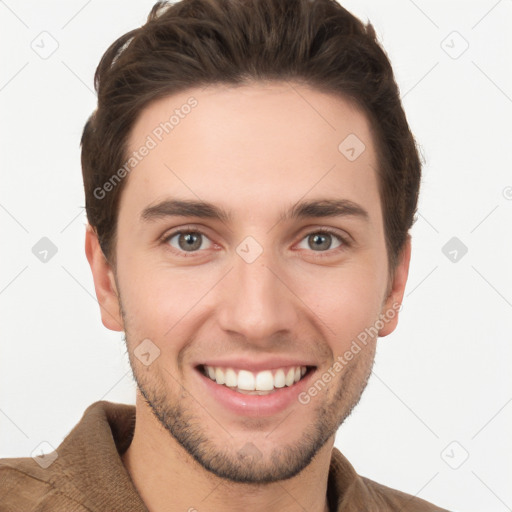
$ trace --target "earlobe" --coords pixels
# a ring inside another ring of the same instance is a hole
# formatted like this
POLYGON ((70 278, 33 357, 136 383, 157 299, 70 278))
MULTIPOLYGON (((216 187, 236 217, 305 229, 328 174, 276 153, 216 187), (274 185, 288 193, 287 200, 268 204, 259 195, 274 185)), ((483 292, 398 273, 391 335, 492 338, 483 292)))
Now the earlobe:
POLYGON ((379 331, 379 337, 383 337, 392 333, 395 329, 398 323, 398 318, 403 298, 408 276, 411 254, 411 238, 408 234, 402 250, 395 270, 393 280, 389 294, 384 303, 381 313, 381 318, 384 325, 379 331))
POLYGON ((118 291, 115 282, 113 270, 102 252, 96 232, 88 223, 86 227, 85 248, 86 256, 92 271, 96 295, 100 308, 102 322, 104 326, 113 331, 123 331, 124 327, 120 311, 120 306, 118 296, 118 291))

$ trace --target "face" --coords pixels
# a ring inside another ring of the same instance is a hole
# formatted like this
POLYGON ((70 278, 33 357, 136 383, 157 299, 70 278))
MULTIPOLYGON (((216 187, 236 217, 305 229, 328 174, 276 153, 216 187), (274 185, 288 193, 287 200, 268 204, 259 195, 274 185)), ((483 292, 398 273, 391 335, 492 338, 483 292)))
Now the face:
POLYGON ((144 110, 132 130, 128 152, 145 155, 133 162, 120 202, 115 271, 94 261, 93 249, 88 249, 105 326, 125 332, 130 360, 139 391, 163 427, 202 466, 218 476, 237 482, 269 482, 289 478, 301 471, 330 439, 360 398, 373 364, 377 331, 383 337, 394 330, 408 270, 408 251, 400 263, 393 282, 389 282, 383 220, 376 171, 378 161, 367 117, 344 100, 297 84, 275 83, 239 87, 215 86, 191 90, 159 100, 144 110))

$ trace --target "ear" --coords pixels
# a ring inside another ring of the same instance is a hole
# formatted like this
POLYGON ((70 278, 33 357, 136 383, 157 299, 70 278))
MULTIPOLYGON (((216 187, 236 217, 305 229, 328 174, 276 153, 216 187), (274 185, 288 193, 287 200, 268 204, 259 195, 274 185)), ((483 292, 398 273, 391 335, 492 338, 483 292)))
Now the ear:
POLYGON ((116 285, 113 271, 102 252, 96 232, 88 223, 86 227, 85 248, 86 256, 92 271, 96 296, 100 307, 102 323, 107 328, 114 331, 123 331, 124 327, 122 317, 120 313, 120 304, 118 298, 118 291, 116 285))
POLYGON ((384 302, 381 314, 385 320, 383 328, 379 330, 379 337, 383 337, 392 333, 395 329, 398 323, 398 318, 408 277, 411 252, 411 238, 408 234, 403 248, 399 256, 399 260, 396 267, 388 296, 384 302))

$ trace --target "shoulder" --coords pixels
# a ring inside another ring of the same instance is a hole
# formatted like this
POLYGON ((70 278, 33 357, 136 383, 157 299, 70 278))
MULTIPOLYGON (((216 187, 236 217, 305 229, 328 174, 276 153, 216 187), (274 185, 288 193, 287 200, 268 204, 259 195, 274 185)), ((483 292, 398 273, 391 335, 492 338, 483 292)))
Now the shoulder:
POLYGON ((144 510, 144 509, 119 456, 120 451, 127 448, 133 435, 135 414, 133 406, 100 401, 89 406, 80 420, 72 429, 58 447, 52 452, 32 457, 6 458, 0 459, 0 512, 29 511, 47 511, 84 512, 92 510, 113 510, 112 505, 120 504, 119 510, 144 510))
POLYGON ((334 447, 332 453, 330 471, 330 486, 331 502, 337 506, 336 510, 346 512, 354 512, 364 510, 368 512, 448 512, 448 511, 424 500, 412 495, 399 491, 378 483, 357 473, 352 465, 338 449, 334 447))
POLYGON ((41 467, 31 458, 8 458, 0 459, 0 512, 5 512, 37 510, 65 510, 69 512, 87 512, 87 509, 63 493, 56 484, 60 476, 53 471, 48 471, 41 467))
POLYGON ((448 512, 448 511, 422 499, 417 497, 388 487, 378 483, 365 477, 360 477, 363 483, 375 502, 382 510, 392 510, 412 512, 448 512))

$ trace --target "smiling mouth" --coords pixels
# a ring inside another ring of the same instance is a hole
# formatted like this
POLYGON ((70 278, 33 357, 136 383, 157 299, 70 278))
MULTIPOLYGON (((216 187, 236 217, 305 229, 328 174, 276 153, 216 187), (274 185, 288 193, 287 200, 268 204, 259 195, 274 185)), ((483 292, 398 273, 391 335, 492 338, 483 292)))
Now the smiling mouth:
POLYGON ((309 366, 289 366, 256 372, 246 370, 227 367, 220 367, 204 365, 200 365, 196 367, 199 372, 217 384, 227 387, 232 390, 242 394, 257 395, 266 395, 275 393, 284 388, 292 387, 317 367, 309 366))

